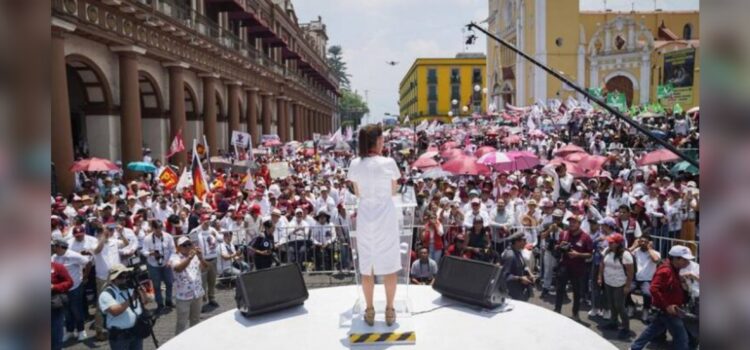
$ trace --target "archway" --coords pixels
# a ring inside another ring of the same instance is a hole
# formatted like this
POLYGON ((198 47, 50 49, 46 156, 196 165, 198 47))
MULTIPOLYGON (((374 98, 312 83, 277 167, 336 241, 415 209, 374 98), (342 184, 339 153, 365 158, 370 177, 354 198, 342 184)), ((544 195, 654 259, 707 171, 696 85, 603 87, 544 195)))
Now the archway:
POLYGON ((112 113, 112 102, 110 86, 101 70, 92 60, 80 55, 68 55, 66 59, 66 70, 72 133, 74 152, 74 158, 78 159, 93 156, 102 156, 109 157, 113 155, 112 150, 104 148, 91 139, 90 134, 100 134, 96 131, 97 125, 89 125, 88 116, 100 116, 104 118, 112 113))
POLYGON ((609 92, 618 91, 625 94, 628 106, 632 105, 633 99, 634 88, 633 83, 630 78, 622 75, 617 75, 607 80, 606 85, 606 90, 609 92))
POLYGON ((145 147, 151 150, 151 156, 154 160, 158 159, 167 153, 167 143, 171 141, 169 137, 168 128, 169 121, 164 112, 163 101, 160 88, 153 77, 148 73, 144 71, 139 71, 139 84, 142 126, 142 139, 145 147))
POLYGON ((215 138, 216 136, 216 142, 217 150, 220 154, 225 150, 228 143, 228 113, 225 113, 224 107, 224 103, 219 92, 217 90, 215 99, 216 103, 216 112, 217 128, 215 138))

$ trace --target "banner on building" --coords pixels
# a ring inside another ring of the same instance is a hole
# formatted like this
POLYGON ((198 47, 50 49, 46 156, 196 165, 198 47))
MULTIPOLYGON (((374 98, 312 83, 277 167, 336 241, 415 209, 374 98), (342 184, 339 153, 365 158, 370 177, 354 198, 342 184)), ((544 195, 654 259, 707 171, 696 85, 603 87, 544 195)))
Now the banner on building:
POLYGON ((672 84, 667 84, 663 85, 658 85, 657 88, 657 98, 660 99, 667 99, 673 97, 674 93, 674 88, 672 84))
POLYGON ((249 133, 238 131, 233 130, 232 133, 232 144, 238 147, 244 148, 248 148, 250 144, 251 139, 251 135, 249 133))
POLYGON ((673 90, 672 97, 661 101, 662 106, 672 108, 677 102, 683 106, 693 106, 693 84, 695 64, 695 49, 688 49, 664 53, 664 65, 662 86, 672 84, 673 90))
POLYGON ((269 174, 272 179, 278 179, 287 177, 289 174, 289 167, 287 162, 276 162, 268 164, 269 174))

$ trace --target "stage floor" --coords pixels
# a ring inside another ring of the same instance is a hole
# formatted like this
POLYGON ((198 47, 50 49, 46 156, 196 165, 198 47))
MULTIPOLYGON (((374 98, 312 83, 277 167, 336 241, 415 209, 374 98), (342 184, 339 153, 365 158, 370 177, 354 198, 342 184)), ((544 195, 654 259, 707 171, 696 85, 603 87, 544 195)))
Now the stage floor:
MULTIPOLYGON (((359 345, 354 347, 368 349, 377 349, 397 346, 419 349, 547 349, 596 350, 617 349, 614 345, 594 332, 564 316, 534 305, 510 300, 513 311, 498 313, 487 312, 443 297, 428 286, 409 286, 409 294, 415 315, 411 317, 416 333, 416 345, 359 345)), ((320 349, 351 348, 347 335, 350 327, 340 327, 341 315, 350 312, 356 297, 356 286, 310 289, 310 296, 303 306, 248 319, 242 316, 236 309, 228 311, 202 322, 164 344, 160 349, 173 350, 196 349, 239 349, 260 348, 277 350, 286 349, 320 349)), ((376 288, 376 297, 383 289, 379 284, 376 288)))

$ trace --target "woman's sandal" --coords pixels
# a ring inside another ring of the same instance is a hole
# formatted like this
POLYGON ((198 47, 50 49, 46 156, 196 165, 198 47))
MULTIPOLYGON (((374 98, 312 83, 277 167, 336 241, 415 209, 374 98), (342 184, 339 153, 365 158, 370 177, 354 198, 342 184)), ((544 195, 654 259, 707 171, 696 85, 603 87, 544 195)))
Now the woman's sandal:
POLYGON ((395 323, 396 317, 395 309, 393 308, 386 308, 385 314, 385 318, 387 326, 389 326, 389 327, 395 323))
POLYGON ((364 316, 364 320, 367 325, 372 326, 374 325, 375 313, 375 311, 373 307, 369 307, 371 308, 366 308, 364 316))

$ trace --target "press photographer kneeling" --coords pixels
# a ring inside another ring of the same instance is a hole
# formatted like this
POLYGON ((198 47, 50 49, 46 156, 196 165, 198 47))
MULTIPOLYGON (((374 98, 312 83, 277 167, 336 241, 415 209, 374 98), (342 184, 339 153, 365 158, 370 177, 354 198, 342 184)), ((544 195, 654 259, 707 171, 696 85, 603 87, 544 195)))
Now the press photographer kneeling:
POLYGON ((150 298, 142 287, 134 283, 130 276, 132 269, 119 264, 114 264, 109 271, 107 284, 98 298, 98 303, 106 318, 106 324, 109 334, 109 344, 111 349, 116 350, 124 349, 129 350, 139 350, 143 348, 143 339, 152 334, 153 321, 144 306, 150 302, 150 298), (134 294, 137 287, 138 294, 136 298, 134 294))

